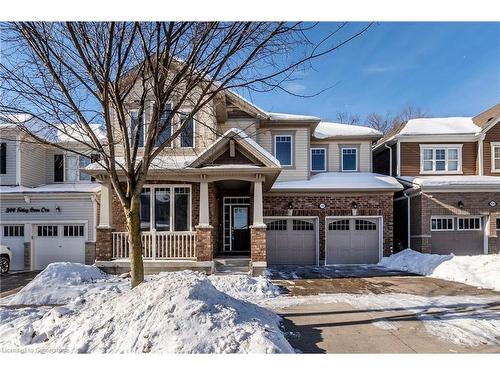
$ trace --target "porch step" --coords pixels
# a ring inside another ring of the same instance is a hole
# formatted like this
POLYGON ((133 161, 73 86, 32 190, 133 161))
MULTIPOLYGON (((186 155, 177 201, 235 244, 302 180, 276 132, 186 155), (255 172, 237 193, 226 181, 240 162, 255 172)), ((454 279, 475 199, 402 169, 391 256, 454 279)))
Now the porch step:
POLYGON ((215 271, 216 274, 250 274, 251 267, 250 266, 250 258, 224 258, 220 259, 214 259, 215 271))

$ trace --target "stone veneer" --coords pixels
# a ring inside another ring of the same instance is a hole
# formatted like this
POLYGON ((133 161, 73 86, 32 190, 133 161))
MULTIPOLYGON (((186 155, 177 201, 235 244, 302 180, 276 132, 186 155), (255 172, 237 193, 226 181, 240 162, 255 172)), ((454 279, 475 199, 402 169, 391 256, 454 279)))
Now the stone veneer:
POLYGON ((500 193, 496 192, 438 192, 436 193, 424 193, 411 199, 411 247, 418 251, 430 253, 432 249, 431 244, 432 232, 430 229, 430 222, 431 216, 438 215, 449 215, 460 216, 467 215, 490 216, 490 227, 487 228, 488 234, 488 249, 489 253, 500 253, 500 242, 498 238, 500 231, 496 231, 496 219, 500 217, 500 193), (487 204, 491 201, 497 201, 497 207, 491 207, 487 204), (457 206, 459 201, 463 202, 464 208, 460 210, 457 206))
POLYGON ((358 210, 357 214, 361 216, 383 216, 383 239, 384 255, 390 255, 393 250, 392 238, 393 234, 393 192, 389 193, 268 193, 264 195, 264 216, 287 216, 287 209, 289 202, 294 207, 293 216, 315 216, 319 217, 319 233, 320 259, 324 260, 325 256, 324 237, 325 239, 325 216, 348 216, 352 215, 351 205, 354 200, 357 204, 358 210), (320 204, 326 204, 324 209, 319 208, 320 204))

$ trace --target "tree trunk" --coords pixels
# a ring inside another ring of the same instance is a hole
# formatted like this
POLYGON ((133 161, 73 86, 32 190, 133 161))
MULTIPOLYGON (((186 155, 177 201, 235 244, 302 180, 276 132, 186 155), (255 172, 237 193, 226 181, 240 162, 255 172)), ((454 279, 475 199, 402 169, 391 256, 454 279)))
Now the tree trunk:
POLYGON ((140 222, 140 212, 139 197, 132 197, 130 209, 126 210, 127 225, 130 262, 131 272, 131 287, 133 288, 144 281, 144 272, 142 254, 142 244, 140 222))

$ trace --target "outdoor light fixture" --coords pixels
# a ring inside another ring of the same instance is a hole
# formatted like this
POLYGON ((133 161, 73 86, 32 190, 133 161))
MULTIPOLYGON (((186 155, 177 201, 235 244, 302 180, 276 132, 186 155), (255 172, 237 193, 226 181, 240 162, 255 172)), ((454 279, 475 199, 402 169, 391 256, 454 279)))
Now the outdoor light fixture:
POLYGON ((358 206, 356 202, 354 200, 351 204, 352 209, 355 210, 359 207, 358 206))
POLYGON ((293 206, 292 202, 289 202, 287 206, 288 214, 288 216, 292 216, 293 214, 293 206))
POLYGON ((58 206, 56 206, 55 209, 58 213, 61 211, 60 207, 58 206))
POLYGON ((457 206, 459 207, 457 208, 463 209, 464 207, 464 203, 462 201, 458 201, 457 206))

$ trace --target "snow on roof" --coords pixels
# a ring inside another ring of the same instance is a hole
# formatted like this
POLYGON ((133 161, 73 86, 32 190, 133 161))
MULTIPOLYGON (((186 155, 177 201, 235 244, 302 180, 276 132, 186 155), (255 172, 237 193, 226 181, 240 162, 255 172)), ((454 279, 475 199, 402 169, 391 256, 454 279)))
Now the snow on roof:
MULTIPOLYGON (((150 170, 167 170, 184 169, 192 163, 196 158, 196 156, 178 155, 169 155, 167 156, 158 156, 152 161, 150 166, 150 170)), ((99 162, 95 162, 88 165, 85 169, 92 171, 100 171, 105 169, 99 162)), ((125 157, 117 157, 115 163, 117 168, 125 165, 125 157)), ((140 156, 137 162, 140 162, 140 156)))
POLYGON ((469 186, 472 188, 476 188, 480 186, 500 189, 500 177, 494 176, 466 176, 462 175, 458 176, 445 176, 442 175, 438 176, 401 176, 397 178, 403 182, 427 188, 443 188, 443 189, 455 187, 465 187, 469 186))
POLYGON ((337 123, 329 122, 320 122, 317 126, 315 130, 313 135, 315 138, 322 139, 331 137, 366 136, 374 136, 381 137, 382 133, 374 129, 364 126, 353 125, 337 123))
POLYGON ((313 175, 310 180, 282 181, 277 182, 273 185, 272 190, 307 190, 348 191, 383 190, 395 191, 400 190, 404 187, 394 178, 389 176, 372 173, 357 173, 326 172, 313 175))
POLYGON ((95 193, 99 191, 101 187, 101 185, 97 183, 65 183, 63 184, 48 184, 35 187, 15 186, 0 186, 0 194, 27 194, 50 193, 95 193))
POLYGON ((279 121, 277 120, 286 121, 320 121, 320 118, 313 116, 301 115, 282 113, 271 112, 267 112, 268 115, 270 120, 272 120, 279 121))
POLYGON ((475 125, 471 117, 450 117, 446 118, 422 118, 409 120, 400 132, 399 135, 429 135, 452 134, 476 134, 482 130, 479 126, 475 125))
MULTIPOLYGON (((65 124, 63 125, 58 125, 57 137, 58 141, 63 142, 87 142, 91 140, 87 133, 84 127, 76 124, 65 124)), ((93 123, 89 125, 92 131, 98 139, 102 140, 106 139, 106 134, 101 124, 93 123)))

